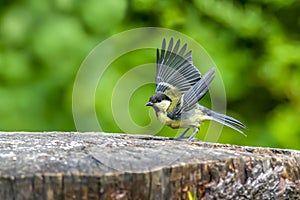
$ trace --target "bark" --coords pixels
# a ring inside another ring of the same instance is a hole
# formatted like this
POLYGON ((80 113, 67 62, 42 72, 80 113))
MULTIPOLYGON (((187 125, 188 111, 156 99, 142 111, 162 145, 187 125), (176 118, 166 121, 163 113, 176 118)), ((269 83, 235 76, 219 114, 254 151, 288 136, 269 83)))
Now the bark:
POLYGON ((15 132, 11 133, 1 132, 0 137, 0 199, 188 199, 187 193, 196 194, 197 199, 300 199, 300 151, 252 147, 246 147, 208 143, 199 141, 191 142, 170 140, 168 138, 119 134, 60 132, 47 132, 35 133, 15 132))

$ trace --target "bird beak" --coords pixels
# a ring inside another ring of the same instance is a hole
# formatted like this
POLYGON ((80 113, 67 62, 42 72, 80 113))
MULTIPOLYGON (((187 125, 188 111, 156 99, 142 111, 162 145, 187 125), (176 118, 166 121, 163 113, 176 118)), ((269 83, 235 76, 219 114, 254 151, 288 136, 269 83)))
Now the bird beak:
POLYGON ((153 103, 151 102, 149 102, 144 105, 146 106, 153 106, 153 103))

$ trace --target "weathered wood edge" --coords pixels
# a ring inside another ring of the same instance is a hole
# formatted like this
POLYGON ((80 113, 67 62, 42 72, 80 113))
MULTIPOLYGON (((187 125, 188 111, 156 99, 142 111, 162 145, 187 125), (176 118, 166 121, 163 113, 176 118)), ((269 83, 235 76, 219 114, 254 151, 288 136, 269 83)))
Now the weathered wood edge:
MULTIPOLYGON (((211 143, 197 142, 193 142, 189 145, 205 147, 215 149, 221 148, 236 151, 251 153, 254 156, 242 156, 238 158, 233 158, 192 163, 178 164, 170 166, 160 167, 148 171, 134 172, 119 172, 99 174, 86 174, 78 171, 74 171, 70 173, 37 173, 33 176, 0 176, 0 197, 13 197, 17 199, 116 199, 159 199, 187 199, 187 191, 197 192, 197 198, 244 198, 248 199, 255 198, 298 198, 300 194, 300 156, 299 151, 269 148, 244 147, 211 143)), ((148 136, 114 135, 111 137, 124 137, 126 140, 131 139, 166 141, 167 138, 148 136)), ((39 135, 42 133, 22 133, 21 134, 39 135)), ((55 132, 51 134, 66 134, 55 132)), ((7 133, 12 135, 21 133, 7 133)), ((100 133, 88 133, 97 135, 100 133)), ((112 135, 105 135, 109 137, 112 135)))

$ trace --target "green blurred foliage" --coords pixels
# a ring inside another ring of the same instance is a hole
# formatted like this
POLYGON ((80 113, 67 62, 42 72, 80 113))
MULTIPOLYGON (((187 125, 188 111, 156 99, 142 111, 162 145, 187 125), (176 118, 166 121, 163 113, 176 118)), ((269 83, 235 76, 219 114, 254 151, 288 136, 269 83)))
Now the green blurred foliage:
MULTIPOLYGON (((4 131, 22 130, 26 131, 53 130, 75 130, 72 114, 72 89, 75 77, 81 63, 91 50, 100 42, 116 33, 133 28, 153 26, 170 28, 181 32, 193 38, 206 49, 220 70, 225 85, 228 104, 228 113, 244 122, 249 128, 246 138, 225 127, 219 142, 246 145, 300 149, 300 19, 299 14, 300 2, 296 0, 276 0, 272 1, 244 0, 227 1, 211 0, 207 1, 193 0, 186 1, 180 0, 170 1, 148 0, 89 0, 85 1, 65 0, 43 1, 30 0, 26 1, 6 1, 0 1, 0 129, 4 131)), ((139 56, 130 55, 114 62, 107 72, 108 78, 102 80, 107 86, 97 96, 109 96, 113 87, 108 85, 113 81, 117 81, 127 69, 123 65, 132 66, 154 61, 155 52, 141 53, 136 52, 139 56)), ((112 116, 108 109, 109 103, 97 105, 101 118, 101 124, 106 132, 116 132, 121 131, 116 125, 112 116)), ((149 123, 148 110, 137 110, 131 105, 130 110, 136 123, 143 125, 149 123)), ((142 106, 154 90, 154 85, 140 88, 134 96, 142 106), (141 98, 139 94, 147 95, 146 99, 141 98)), ((165 135, 175 133, 167 127, 161 132, 165 135)), ((198 134, 200 139, 204 137, 198 134)))

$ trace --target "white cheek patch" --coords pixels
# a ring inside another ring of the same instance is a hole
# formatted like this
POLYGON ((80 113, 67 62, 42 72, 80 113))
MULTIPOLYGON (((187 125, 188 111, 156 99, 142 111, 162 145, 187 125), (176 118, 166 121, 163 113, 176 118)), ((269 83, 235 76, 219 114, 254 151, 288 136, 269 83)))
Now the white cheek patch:
POLYGON ((157 107, 158 107, 163 110, 166 111, 170 105, 172 103, 170 101, 164 100, 159 103, 157 103, 157 107))

